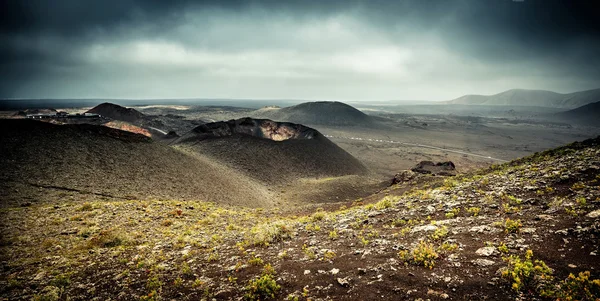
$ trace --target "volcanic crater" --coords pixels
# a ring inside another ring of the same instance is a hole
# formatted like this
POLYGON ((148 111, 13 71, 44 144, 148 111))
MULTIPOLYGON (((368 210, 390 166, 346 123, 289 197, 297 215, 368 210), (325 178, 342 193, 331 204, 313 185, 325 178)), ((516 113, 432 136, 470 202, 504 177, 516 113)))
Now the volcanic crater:
POLYGON ((184 142, 192 140, 201 140, 213 138, 240 135, 244 135, 276 141, 281 141, 293 139, 314 139, 319 133, 314 129, 298 124, 283 122, 276 122, 271 120, 265 119, 241 118, 241 119, 209 123, 201 125, 195 128, 188 134, 183 136, 178 142, 184 142))

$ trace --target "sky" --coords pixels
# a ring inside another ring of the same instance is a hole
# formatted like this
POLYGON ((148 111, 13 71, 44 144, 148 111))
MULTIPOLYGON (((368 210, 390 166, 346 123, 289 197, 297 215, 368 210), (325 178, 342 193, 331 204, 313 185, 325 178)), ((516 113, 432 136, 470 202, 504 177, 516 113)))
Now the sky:
POLYGON ((563 93, 600 88, 600 31, 593 0, 421 0, 417 1, 353 0, 244 1, 84 0, 1 0, 0 12, 0 98, 216 98, 372 101, 395 100, 448 100, 467 94, 493 94, 514 88, 550 90, 563 93))

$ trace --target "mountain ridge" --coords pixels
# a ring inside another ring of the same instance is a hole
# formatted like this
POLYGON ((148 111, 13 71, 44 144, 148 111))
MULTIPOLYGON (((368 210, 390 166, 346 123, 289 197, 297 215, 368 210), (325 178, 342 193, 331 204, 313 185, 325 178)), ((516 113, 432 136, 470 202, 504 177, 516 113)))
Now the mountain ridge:
POLYGON ((572 109, 600 100, 600 89, 594 89, 562 94, 556 92, 544 90, 511 89, 492 95, 484 95, 470 94, 459 97, 455 99, 442 102, 444 104, 486 105, 505 106, 532 106, 558 108, 572 109))

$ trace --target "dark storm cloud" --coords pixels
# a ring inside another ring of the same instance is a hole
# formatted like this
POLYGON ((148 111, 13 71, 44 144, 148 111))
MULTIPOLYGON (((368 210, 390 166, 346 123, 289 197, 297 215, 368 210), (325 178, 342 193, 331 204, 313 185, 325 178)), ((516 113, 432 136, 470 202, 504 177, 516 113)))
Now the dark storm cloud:
POLYGON ((166 82, 174 88, 159 97, 226 96, 245 97, 332 98, 356 95, 361 98, 448 98, 473 91, 466 90, 476 80, 482 92, 515 87, 572 90, 595 87, 600 81, 600 27, 595 19, 594 1, 512 0, 412 1, 335 1, 161 1, 122 0, 90 1, 65 0, 59 1, 30 0, 26 1, 3 1, 0 13, 0 71, 2 75, 0 97, 29 97, 45 95, 56 97, 101 96, 109 90, 108 96, 152 97, 144 86, 159 82, 156 73, 166 82), (278 79, 279 88, 269 86, 267 73, 278 79), (426 93, 429 86, 441 86, 446 92, 426 93), (196 87, 200 81, 208 85, 201 91, 196 87), (348 93, 341 92, 344 86, 348 87, 348 93), (240 94, 227 94, 234 89, 240 94))

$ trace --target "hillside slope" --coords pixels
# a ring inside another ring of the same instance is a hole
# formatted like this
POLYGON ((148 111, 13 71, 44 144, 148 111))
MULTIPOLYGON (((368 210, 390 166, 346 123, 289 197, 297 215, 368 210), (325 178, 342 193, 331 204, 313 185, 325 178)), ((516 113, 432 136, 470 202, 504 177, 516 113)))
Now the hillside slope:
POLYGON ((86 300, 92 299, 191 300, 207 299, 290 300, 398 300, 408 299, 453 300, 597 300, 600 296, 600 244, 600 137, 542 153, 474 173, 444 180, 428 177, 418 177, 364 199, 329 205, 324 209, 297 208, 287 213, 276 208, 255 210, 237 207, 227 207, 195 201, 124 201, 83 203, 58 198, 51 204, 6 208, 1 217, 0 253, 3 259, 0 275, 0 296, 7 299, 86 300))
POLYGON ((109 118, 115 120, 123 121, 135 124, 139 123, 143 119, 145 115, 138 111, 134 109, 130 108, 126 108, 116 104, 110 103, 102 103, 87 111, 87 113, 93 113, 101 115, 109 118))
POLYGON ((322 101, 317 102, 309 102, 300 104, 293 106, 281 108, 269 107, 260 109, 251 114, 252 117, 261 118, 265 118, 277 121, 314 125, 352 126, 367 126, 374 123, 371 117, 351 106, 340 102, 322 101))
POLYGON ((600 101, 591 103, 569 111, 558 113, 553 116, 558 119, 567 121, 571 123, 578 124, 596 126, 600 126, 600 101))
POLYGON ((542 107, 572 109, 594 102, 600 101, 600 89, 591 90, 565 94, 548 91, 540 90, 513 89, 493 95, 466 95, 453 100, 448 101, 443 103, 450 104, 481 105, 504 106, 519 106, 542 107))
POLYGON ((224 122, 211 123, 199 126, 175 141, 175 145, 192 149, 228 166, 239 170, 249 176, 258 180, 269 183, 283 183, 307 177, 331 177, 349 175, 364 174, 367 170, 360 162, 314 129, 291 123, 279 123, 268 120, 260 119, 243 118, 224 122))
POLYGON ((200 199, 214 202, 255 206, 269 204, 272 198, 266 188, 236 172, 195 154, 191 155, 176 150, 168 146, 156 143, 143 136, 102 126, 88 125, 58 125, 28 120, 0 120, 0 158, 2 186, 2 206, 17 202, 25 203, 52 200, 58 197, 70 199, 93 199, 97 198, 116 199, 200 199))

